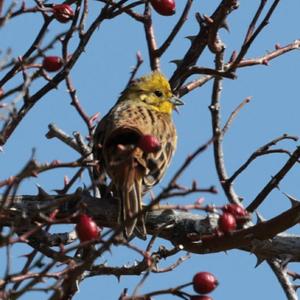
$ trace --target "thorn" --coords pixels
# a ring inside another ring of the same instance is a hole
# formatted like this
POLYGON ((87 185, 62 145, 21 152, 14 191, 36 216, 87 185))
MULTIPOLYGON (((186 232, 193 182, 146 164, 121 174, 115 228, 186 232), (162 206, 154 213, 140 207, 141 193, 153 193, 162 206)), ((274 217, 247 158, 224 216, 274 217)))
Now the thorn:
POLYGON ((39 184, 36 184, 38 191, 38 192, 37 196, 42 199, 46 198, 50 196, 39 184))
POLYGON ((280 264, 283 270, 284 269, 285 269, 287 265, 292 259, 293 258, 292 255, 286 255, 284 259, 283 257, 281 262, 280 263, 280 264))
POLYGON ((229 63, 231 63, 235 61, 237 57, 237 52, 238 51, 234 50, 231 55, 229 61, 229 63))
POLYGON ((38 176, 38 172, 36 171, 32 171, 31 174, 31 176, 37 178, 38 176))
POLYGON ((54 189, 53 191, 59 195, 62 195, 64 193, 63 190, 59 189, 54 189))
POLYGON ((282 192, 290 201, 292 208, 299 205, 300 203, 300 201, 296 198, 284 192, 282 192))
POLYGON ((269 61, 267 59, 263 59, 261 63, 264 65, 268 66, 269 65, 269 61))
POLYGON ((266 219, 258 212, 256 212, 257 220, 256 224, 259 224, 266 221, 266 219))
POLYGON ((266 260, 260 257, 255 254, 257 259, 257 261, 255 267, 256 268, 266 260))
POLYGON ((229 34, 230 32, 230 30, 229 25, 227 21, 228 20, 224 20, 222 24, 221 23, 221 28, 224 28, 229 34))
POLYGON ((126 288, 125 287, 121 294, 119 300, 121 300, 123 297, 127 296, 128 289, 126 288))
POLYGON ((75 192, 75 194, 79 196, 83 193, 83 189, 80 187, 78 187, 75 192))
POLYGON ((194 180, 193 179, 192 185, 192 189, 195 190, 197 189, 197 182, 194 180))
POLYGON ((281 49, 281 45, 277 43, 276 45, 275 43, 275 49, 277 50, 281 49))
POLYGON ((170 61, 170 63, 174 63, 177 67, 181 65, 182 61, 181 59, 177 59, 179 60, 174 60, 170 61))
POLYGON ((185 38, 192 42, 194 41, 197 36, 198 35, 189 35, 191 36, 186 36, 185 38))

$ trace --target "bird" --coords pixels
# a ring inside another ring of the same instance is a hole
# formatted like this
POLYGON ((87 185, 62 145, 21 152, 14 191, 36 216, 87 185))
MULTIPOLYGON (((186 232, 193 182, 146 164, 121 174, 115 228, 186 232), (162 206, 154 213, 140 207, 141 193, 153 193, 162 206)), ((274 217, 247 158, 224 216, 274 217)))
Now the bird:
POLYGON ((142 213, 142 196, 161 180, 168 167, 176 149, 177 141, 176 129, 172 119, 172 112, 184 102, 172 92, 168 79, 159 71, 154 71, 149 74, 131 81, 123 91, 115 104, 110 110, 99 122, 95 130, 93 152, 99 169, 110 177, 111 181, 110 185, 112 193, 119 201, 118 221, 124 227, 123 234, 128 241, 133 235, 145 240, 147 234, 144 217, 142 213), (138 145, 143 136, 151 136, 160 145, 153 151, 147 151, 138 145))

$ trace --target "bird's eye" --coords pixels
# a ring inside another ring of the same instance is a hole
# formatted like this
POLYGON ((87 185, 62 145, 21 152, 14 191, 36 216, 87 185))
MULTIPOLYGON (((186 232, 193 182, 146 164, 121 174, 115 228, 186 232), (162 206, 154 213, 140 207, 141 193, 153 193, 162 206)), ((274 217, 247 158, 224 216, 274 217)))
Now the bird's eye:
POLYGON ((161 91, 157 90, 153 93, 158 97, 162 97, 163 93, 161 91))

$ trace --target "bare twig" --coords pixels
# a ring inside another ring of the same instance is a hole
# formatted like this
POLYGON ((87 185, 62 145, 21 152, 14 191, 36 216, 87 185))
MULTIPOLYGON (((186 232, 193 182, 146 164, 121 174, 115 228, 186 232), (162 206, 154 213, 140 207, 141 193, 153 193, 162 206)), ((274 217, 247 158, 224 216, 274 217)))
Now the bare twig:
POLYGON ((265 18, 264 18, 255 31, 254 32, 254 27, 256 23, 258 17, 261 13, 266 1, 265 0, 261 0, 261 4, 258 9, 256 14, 253 19, 251 23, 245 38, 244 44, 242 46, 236 58, 231 65, 229 69, 230 71, 234 71, 248 51, 250 47, 256 38, 263 29, 268 24, 270 19, 276 8, 280 2, 280 0, 275 0, 266 14, 265 18))
POLYGON ((158 57, 161 57, 171 44, 174 39, 184 24, 188 17, 188 15, 193 3, 193 0, 187 0, 186 6, 185 7, 183 11, 181 16, 171 32, 163 44, 155 51, 155 55, 158 57))
MULTIPOLYGON (((286 151, 282 150, 281 151, 277 150, 272 151, 268 149, 275 145, 279 142, 283 140, 289 139, 294 141, 298 141, 298 137, 292 136, 290 136, 286 134, 285 134, 281 136, 264 145, 258 149, 248 158, 246 162, 239 167, 228 180, 228 182, 232 182, 249 166, 251 162, 252 162, 258 157, 262 155, 273 153, 287 153, 286 151)), ((290 154, 289 151, 288 154, 290 154)))
POLYGON ((280 261, 275 259, 267 260, 269 265, 273 271, 284 291, 288 300, 298 300, 298 297, 295 289, 292 283, 290 282, 289 277, 287 273, 287 270, 282 266, 280 261))
POLYGON ((145 18, 143 24, 144 22, 144 29, 146 37, 149 55, 150 61, 151 70, 159 70, 159 59, 155 54, 155 53, 157 49, 157 45, 152 22, 150 6, 149 7, 149 2, 145 2, 145 9, 144 14, 145 18))
POLYGON ((222 130, 223 134, 224 135, 228 130, 230 126, 234 119, 242 108, 248 103, 249 103, 252 97, 248 97, 242 101, 230 115, 224 126, 222 130))
POLYGON ((298 147, 292 154, 292 155, 282 168, 277 172, 265 186, 261 191, 255 198, 247 208, 248 211, 251 212, 255 211, 261 204, 266 198, 273 189, 278 187, 278 185, 280 182, 290 170, 298 161, 300 157, 300 147, 298 147))

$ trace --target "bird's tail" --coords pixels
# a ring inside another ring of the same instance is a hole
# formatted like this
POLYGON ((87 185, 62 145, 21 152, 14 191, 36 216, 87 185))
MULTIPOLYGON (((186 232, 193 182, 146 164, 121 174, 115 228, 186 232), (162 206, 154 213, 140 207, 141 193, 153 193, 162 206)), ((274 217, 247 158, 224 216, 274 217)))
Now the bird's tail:
POLYGON ((124 235, 128 240, 134 232, 139 238, 146 240, 146 230, 144 216, 141 212, 142 208, 142 194, 141 179, 136 176, 138 174, 133 174, 136 170, 130 168, 127 173, 124 179, 124 184, 120 192, 120 200, 121 210, 120 208, 121 216, 121 220, 124 226, 124 235))
POLYGON ((134 229, 135 234, 140 238, 144 240, 146 240, 146 233, 147 235, 145 224, 145 215, 141 213, 142 209, 142 187, 141 180, 135 180, 134 186, 133 191, 134 189, 136 200, 137 198, 138 206, 138 215, 136 221, 136 225, 134 229))

